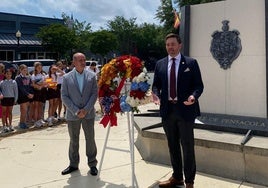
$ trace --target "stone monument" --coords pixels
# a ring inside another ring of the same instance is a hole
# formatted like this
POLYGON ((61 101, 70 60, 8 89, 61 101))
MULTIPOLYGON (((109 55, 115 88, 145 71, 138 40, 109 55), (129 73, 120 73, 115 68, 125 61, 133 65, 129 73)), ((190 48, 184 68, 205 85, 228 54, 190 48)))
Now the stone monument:
MULTIPOLYGON (((268 173, 267 169, 268 159, 268 48, 268 0, 226 0, 215 2, 182 7, 181 12, 181 18, 180 33, 183 43, 182 53, 197 59, 200 67, 205 88, 203 93, 199 100, 201 109, 201 116, 196 120, 195 135, 197 170, 203 172, 229 178, 268 186, 268 173)), ((169 164, 169 158, 165 135, 161 126, 161 119, 158 115, 157 108, 135 116, 135 125, 138 131, 138 137, 136 141, 136 145, 142 156, 146 160, 165 164, 169 164)))
POLYGON ((268 109, 268 95, 267 88, 268 78, 266 49, 268 33, 267 28, 267 1, 263 0, 254 1, 246 0, 227 0, 222 1, 191 6, 191 8, 183 8, 183 14, 185 18, 191 17, 191 19, 185 19, 181 24, 180 32, 183 36, 183 42, 185 45, 184 54, 194 57, 198 60, 202 74, 205 88, 200 101, 202 116, 198 119, 205 124, 210 125, 211 128, 234 131, 247 132, 251 130, 251 134, 268 136, 268 109))

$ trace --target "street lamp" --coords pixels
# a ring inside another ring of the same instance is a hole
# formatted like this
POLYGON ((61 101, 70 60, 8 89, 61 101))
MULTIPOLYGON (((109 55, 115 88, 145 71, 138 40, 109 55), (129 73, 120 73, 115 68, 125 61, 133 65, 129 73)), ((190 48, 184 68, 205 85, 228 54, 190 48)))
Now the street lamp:
POLYGON ((17 43, 17 58, 19 61, 20 57, 19 48, 21 35, 21 31, 20 33, 19 29, 16 33, 17 43))
POLYGON ((17 44, 19 47, 19 43, 21 36, 21 32, 19 30, 16 32, 17 44))

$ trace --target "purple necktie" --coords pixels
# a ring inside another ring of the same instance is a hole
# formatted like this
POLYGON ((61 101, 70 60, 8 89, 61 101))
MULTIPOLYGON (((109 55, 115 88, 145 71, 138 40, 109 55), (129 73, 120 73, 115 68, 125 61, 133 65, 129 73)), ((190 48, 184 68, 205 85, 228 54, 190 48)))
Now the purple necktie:
POLYGON ((170 72, 170 96, 172 99, 173 101, 176 97, 176 79, 175 66, 175 62, 176 58, 172 58, 172 64, 170 72))

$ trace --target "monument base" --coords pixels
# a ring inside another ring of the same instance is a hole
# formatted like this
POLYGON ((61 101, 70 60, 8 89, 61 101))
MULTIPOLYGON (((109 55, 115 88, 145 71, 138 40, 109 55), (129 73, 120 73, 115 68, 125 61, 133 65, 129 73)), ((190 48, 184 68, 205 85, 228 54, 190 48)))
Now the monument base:
MULTIPOLYGON (((246 135, 235 133, 218 131, 195 128, 194 132, 195 136, 195 147, 197 167, 198 171, 231 179, 243 181, 256 184, 268 186, 268 173, 267 169, 268 157, 268 137, 258 136, 252 135, 250 140, 243 145, 241 142, 246 135)), ((161 117, 151 117, 148 113, 146 117, 140 116, 135 116, 134 121, 134 125, 139 133, 135 144, 144 160, 162 164, 170 165, 170 161, 166 137, 161 126, 161 117), (150 122, 150 126, 148 126, 148 122, 150 122)))

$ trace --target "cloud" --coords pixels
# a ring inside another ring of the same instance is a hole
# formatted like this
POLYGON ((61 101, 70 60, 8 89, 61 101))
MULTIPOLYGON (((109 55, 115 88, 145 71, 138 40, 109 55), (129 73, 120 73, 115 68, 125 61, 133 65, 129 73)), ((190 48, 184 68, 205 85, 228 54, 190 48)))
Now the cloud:
POLYGON ((3 12, 22 14, 37 16, 61 18, 62 11, 68 15, 74 14, 73 15, 74 18, 81 22, 86 21, 87 23, 91 23, 92 29, 98 29, 101 27, 106 27, 107 21, 115 18, 115 16, 122 16, 127 19, 136 18, 136 24, 147 23, 154 23, 159 24, 159 21, 155 19, 156 10, 160 4, 160 0, 111 0, 113 1, 105 0, 11 0, 1 0, 0 11, 3 12))
POLYGON ((160 4, 160 0, 159 1, 153 0, 127 0, 129 1, 121 0, 115 0, 111 1, 103 0, 98 0, 98 3, 95 3, 95 0, 81 0, 78 9, 80 11, 73 12, 75 18, 78 12, 78 16, 82 14, 87 16, 86 21, 92 24, 92 26, 100 27, 100 26, 104 27, 108 20, 111 20, 115 18, 115 16, 122 16, 127 19, 133 18, 137 18, 136 21, 139 24, 146 22, 149 23, 160 23, 154 19, 155 17, 156 10, 160 4))

